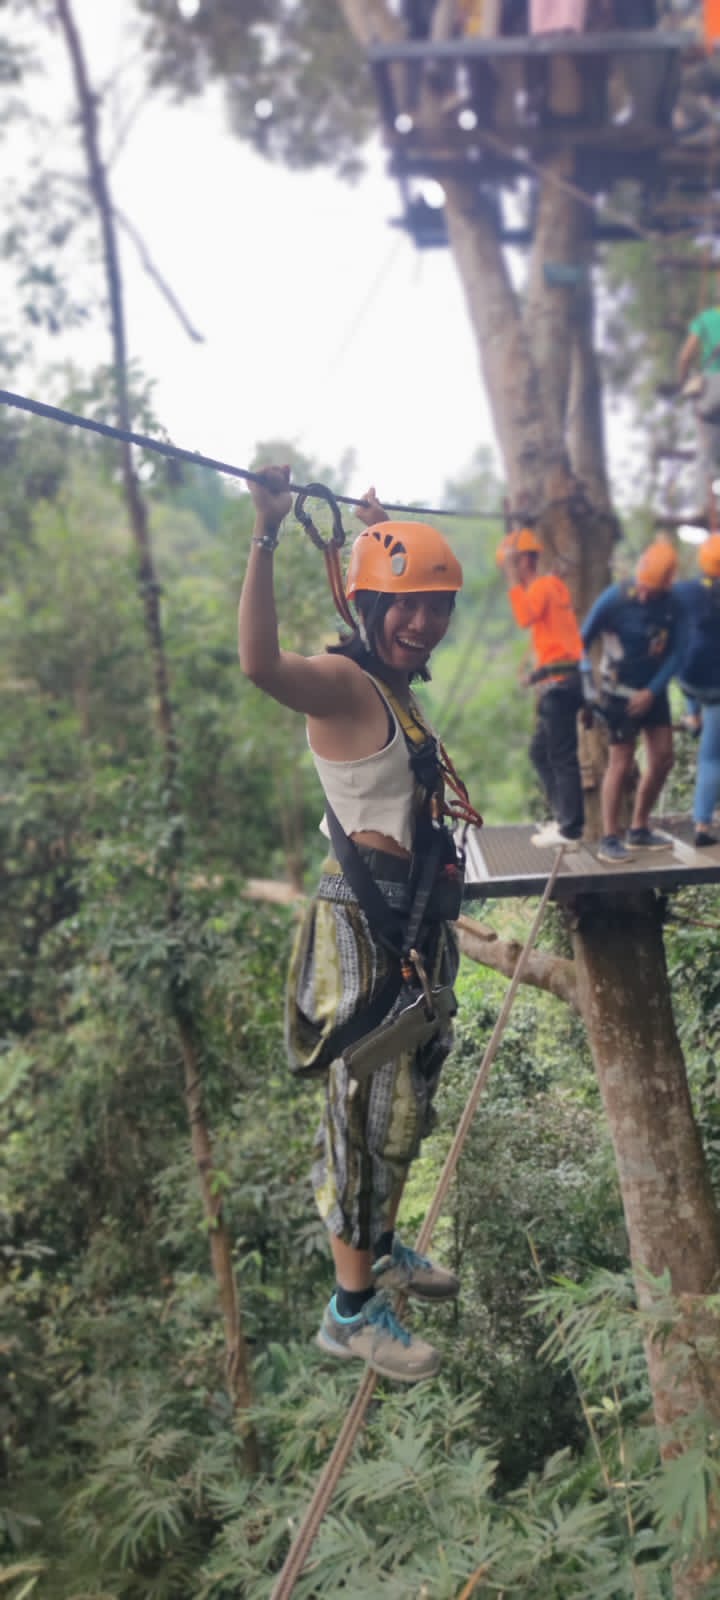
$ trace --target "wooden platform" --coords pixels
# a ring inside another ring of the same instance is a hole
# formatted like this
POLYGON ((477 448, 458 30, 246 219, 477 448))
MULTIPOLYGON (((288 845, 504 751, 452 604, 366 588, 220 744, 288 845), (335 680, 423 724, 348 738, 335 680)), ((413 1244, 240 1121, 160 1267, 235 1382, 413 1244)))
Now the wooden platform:
MULTIPOLYGON (((630 862, 615 866, 598 861, 591 846, 582 846, 566 856, 558 878, 554 898, 565 901, 579 893, 653 889, 663 892, 690 885, 720 882, 720 845, 696 850, 692 844, 694 830, 691 820, 685 817, 665 817, 654 822, 654 827, 668 835, 669 846, 666 851, 637 851, 630 862)), ((554 861, 555 851, 535 848, 530 842, 534 826, 523 824, 469 830, 466 843, 467 853, 465 899, 524 897, 541 894, 554 861)))
MULTIPOLYGON (((513 192, 516 202, 507 216, 499 204, 496 225, 501 242, 522 248, 531 242, 534 229, 533 201, 539 169, 558 152, 573 149, 575 183, 590 195, 609 195, 617 184, 635 183, 643 193, 640 221, 645 229, 663 235, 696 235, 707 223, 711 171, 717 171, 720 128, 711 118, 702 140, 694 130, 690 142, 673 127, 673 114, 682 91, 682 69, 703 56, 691 32, 647 29, 486 38, 465 36, 442 41, 412 39, 373 45, 369 52, 391 175, 400 183, 403 215, 393 220, 422 249, 447 247, 447 230, 441 201, 424 204, 424 185, 429 178, 438 186, 458 178, 476 188, 479 206, 486 209, 489 195, 513 192), (554 116, 549 101, 550 69, 555 58, 573 59, 582 74, 582 111, 574 116, 554 116), (425 125, 421 89, 428 72, 437 87, 438 112, 425 125), (629 104, 612 110, 610 80, 625 85, 629 104)), ((593 217, 593 237, 600 244, 638 236, 632 215, 626 229, 617 215, 608 220, 599 208, 593 217)), ((715 85, 702 87, 705 99, 718 98, 715 85)))
POLYGON ((369 56, 386 142, 394 154, 396 172, 411 172, 412 155, 423 157, 426 172, 433 155, 453 151, 465 162, 474 141, 456 113, 473 111, 476 125, 530 145, 535 155, 548 155, 569 145, 597 147, 607 154, 620 154, 622 176, 633 156, 672 143, 671 118, 679 86, 680 64, 691 43, 686 33, 641 28, 600 33, 545 33, 541 35, 485 38, 464 36, 443 41, 405 40, 370 47, 369 56), (596 94, 591 105, 585 92, 583 113, 558 123, 544 114, 529 118, 520 112, 518 93, 532 103, 555 58, 570 59, 595 73, 596 94), (652 70, 652 88, 645 87, 641 116, 614 119, 606 99, 611 64, 628 63, 631 74, 633 58, 652 70), (429 72, 444 85, 446 116, 430 131, 415 123, 422 76, 429 72))

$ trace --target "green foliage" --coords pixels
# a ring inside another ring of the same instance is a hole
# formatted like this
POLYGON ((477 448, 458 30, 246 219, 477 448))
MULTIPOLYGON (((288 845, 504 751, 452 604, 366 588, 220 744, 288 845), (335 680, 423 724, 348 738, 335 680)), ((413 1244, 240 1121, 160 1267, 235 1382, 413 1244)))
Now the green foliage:
MULTIPOLYGON (((0 1526, 0 1584, 13 1600, 32 1594, 52 1600, 222 1600, 264 1598, 354 1391, 354 1373, 326 1373, 310 1344, 329 1282, 326 1241, 305 1178, 322 1091, 288 1082, 282 1036, 283 978, 295 914, 243 896, 246 877, 310 877, 320 860, 319 797, 300 724, 241 679, 234 646, 237 579, 251 534, 249 500, 214 488, 193 469, 179 483, 158 472, 148 483, 180 748, 178 792, 185 835, 181 917, 167 924, 167 867, 173 844, 154 738, 152 687, 123 509, 108 448, 81 438, 52 453, 46 431, 27 424, 8 435, 7 517, 12 527, 0 611, 1 1038, 0 1313, 0 1463, 6 1494, 0 1526), (225 1387, 223 1342, 189 1137, 172 1003, 180 991, 195 1020, 214 1146, 211 1185, 231 1231, 253 1378, 262 1472, 250 1479, 225 1387)), ((580 1023, 550 999, 528 993, 517 1003, 436 1244, 463 1273, 462 1301, 422 1316, 444 1355, 443 1383, 405 1395, 381 1389, 363 1442, 342 1483, 297 1593, 457 1597, 474 1574, 476 1595, 667 1600, 673 1560, 713 1549, 714 1418, 695 1417, 680 1456, 662 1471, 647 1416, 646 1318, 635 1306, 615 1173, 580 1023)), ((531 800, 525 744, 530 711, 508 668, 517 641, 493 559, 494 541, 460 520, 455 533, 469 581, 425 699, 488 815, 523 815, 531 800)), ((678 922, 669 937, 678 1012, 713 1171, 720 1170, 714 1042, 719 1001, 715 944, 678 922)), ((409 1238, 420 1221, 504 991, 503 980, 463 968, 457 1048, 439 1096, 440 1129, 413 1170, 400 1221, 409 1238)), ((322 649, 334 626, 321 562, 290 525, 276 562, 283 642, 305 652, 322 649)), ((666 1293, 655 1309, 680 1361, 690 1359, 666 1293)), ((99 416, 109 405, 106 373, 74 388, 99 416)), ((482 461, 468 491, 488 504, 497 492, 482 461)), ((682 899, 679 910, 709 919, 711 899, 682 899)), ((137 404, 151 410, 145 386, 136 378, 137 404)), ((260 455, 291 453, 272 443, 260 455)))
MULTIPOLYGON (((2 1462, 8 1492, 0 1547, 12 1600, 27 1592, 53 1600, 263 1597, 350 1399, 353 1374, 326 1375, 308 1351, 328 1282, 327 1247, 305 1180, 320 1092, 287 1082, 282 1035, 283 976, 294 913, 243 898, 242 878, 312 872, 320 858, 317 791, 300 725, 243 681, 234 650, 236 579, 251 530, 248 500, 157 477, 150 490, 181 746, 179 791, 186 836, 182 917, 169 932, 165 906, 169 833, 154 745, 150 681, 121 504, 106 451, 82 440, 37 480, 0 607, 3 881, 0 1088, 3 1367, 2 1462), (248 1480, 225 1393, 222 1338, 188 1139, 171 1002, 179 982, 197 1020, 214 1146, 213 1185, 234 1238, 245 1328, 253 1358, 262 1475, 248 1480)), ((531 993, 518 1001, 437 1244, 463 1270, 463 1301, 423 1317, 445 1354, 444 1384, 406 1396, 383 1392, 297 1592, 456 1596, 475 1572, 479 1594, 630 1596, 641 1562, 649 1600, 666 1595, 668 1565, 681 1537, 698 1543, 713 1482, 709 1423, 692 1443, 693 1491, 678 1466, 662 1479, 646 1423, 646 1379, 631 1296, 621 1319, 610 1289, 626 1258, 617 1186, 580 1025, 555 1002, 531 993), (635 1471, 628 1523, 620 1458, 635 1471), (536 1312, 541 1277, 555 1298, 536 1312), (564 1345, 553 1343, 559 1315, 567 1327, 564 1345)), ((487 543, 459 524, 469 588, 426 698, 485 807, 526 806, 525 706, 506 673, 511 624, 487 543)), ((413 1236, 505 987, 473 966, 463 970, 457 1049, 439 1098, 441 1130, 417 1164, 403 1204, 402 1229, 413 1236)), ((716 965, 680 926, 671 936, 680 1008, 711 1150, 715 1134, 711 1039, 717 1004, 716 965)), ((276 563, 285 642, 304 651, 322 648, 333 626, 321 563, 290 527, 276 563)), ((15 440, 14 463, 37 442, 32 428, 15 440)))
POLYGON ((375 112, 367 73, 338 8, 313 0, 287 7, 265 0, 214 0, 198 9, 197 17, 183 20, 173 0, 138 0, 138 8, 146 23, 144 39, 152 81, 183 98, 201 93, 218 80, 225 90, 231 130, 267 156, 297 168, 329 163, 344 177, 357 176, 363 165, 358 152, 375 124, 375 112), (257 117, 255 105, 268 99, 274 109, 268 121, 257 117))

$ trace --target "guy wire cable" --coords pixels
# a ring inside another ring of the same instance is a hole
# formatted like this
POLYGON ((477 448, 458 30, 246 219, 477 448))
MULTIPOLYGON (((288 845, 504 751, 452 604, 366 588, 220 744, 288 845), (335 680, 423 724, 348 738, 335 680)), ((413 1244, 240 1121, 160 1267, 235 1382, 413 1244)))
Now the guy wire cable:
MULTIPOLYGON (((188 463, 251 482, 266 483, 262 474, 170 443, 160 439, 128 430, 65 410, 0 388, 0 404, 16 408, 57 423, 80 428, 188 463)), ((493 511, 488 509, 449 510, 383 501, 384 510, 436 517, 453 517, 497 522, 502 520, 502 510, 493 511)), ((368 504, 362 498, 338 494, 334 499, 351 506, 368 504)), ((289 491, 300 492, 306 486, 292 482, 287 485, 289 491)))

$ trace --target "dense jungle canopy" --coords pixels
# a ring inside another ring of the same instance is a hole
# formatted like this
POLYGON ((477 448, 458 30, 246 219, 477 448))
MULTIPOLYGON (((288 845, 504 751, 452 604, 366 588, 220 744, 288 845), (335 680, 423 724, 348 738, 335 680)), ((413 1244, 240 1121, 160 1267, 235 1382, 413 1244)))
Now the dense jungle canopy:
MULTIPOLYGON (((234 613, 253 520, 247 495, 197 466, 169 470, 154 456, 137 462, 155 563, 139 599, 125 477, 115 445, 0 408, 0 1118, 3 1155, 0 1170, 0 1592, 14 1600, 258 1600, 265 1598, 354 1391, 355 1373, 326 1369, 311 1344, 330 1277, 324 1232, 313 1212, 307 1174, 321 1088, 291 1081, 283 1052, 283 980, 297 905, 268 899, 267 880, 309 891, 321 861, 320 798, 301 724, 242 679, 237 663, 234 613), (172 706, 172 772, 157 723, 157 675, 147 632, 147 588, 158 598, 172 706), (228 1370, 227 1260, 241 1313, 249 1395, 228 1370), (200 1106, 183 1051, 189 1039, 202 1071, 202 1117, 212 1154, 204 1166, 188 1130, 200 1106)), ((666 1273, 654 1281, 652 1320, 631 1271, 620 1184, 597 1081, 577 1003, 523 987, 438 1233, 437 1253, 463 1273, 460 1303, 423 1316, 445 1359, 440 1382, 405 1394, 384 1386, 296 1593, 378 1599, 667 1600, 689 1560, 693 1595, 717 1596, 719 1462, 714 1398, 692 1411, 662 1462, 645 1354, 649 1329, 671 1331, 678 1386, 699 1338, 666 1273)), ((278 109, 264 153, 295 166, 329 161, 345 178, 357 171, 373 123, 362 59, 337 7, 205 0, 190 25, 172 0, 131 0, 150 94, 188 99, 219 79, 228 91, 228 137, 260 138, 252 104, 271 88, 278 109)), ((488 821, 523 820, 540 807, 526 753, 533 708, 519 681, 525 645, 513 627, 492 550, 501 533, 462 517, 445 526, 464 564, 467 586, 423 699, 488 821)), ((605 250, 595 269, 605 395, 646 442, 635 485, 625 485, 620 572, 647 536, 657 442, 682 440, 684 424, 655 401, 697 285, 659 281, 643 244, 605 250)), ((32 358, 52 367, 52 332, 91 316, 104 328, 106 287, 99 264, 96 302, 78 305, 67 253, 85 242, 98 255, 98 221, 79 146, 75 189, 37 173, 7 201, 0 253, 11 292, 0 321, 8 384, 22 390, 32 358)), ((663 911, 674 1010, 711 1185, 720 1194, 720 1125, 716 1054, 720 1000, 717 891, 678 892, 663 911)), ((506 988, 501 958, 528 930, 531 906, 483 903, 484 955, 461 966, 458 1041, 439 1096, 439 1125, 413 1172, 401 1218, 409 1237, 421 1219, 506 988)), ((322 561, 292 529, 277 556, 278 607, 286 646, 313 651, 336 635, 322 561)), ((5 93, 0 137, 23 115, 26 74, 41 74, 45 39, 66 7, 19 1, 0 6, 0 65, 5 93)), ((117 378, 109 357, 94 371, 52 371, 53 400, 101 418, 117 416, 117 378)), ((486 447, 444 487, 447 507, 499 504, 505 484, 486 447)), ((284 442, 258 440, 256 462, 283 455, 299 482, 322 476, 345 490, 339 467, 302 459, 284 442)), ((135 427, 162 434, 148 373, 132 362, 127 402, 135 427)), ((569 929, 554 912, 542 932, 542 952, 572 972, 569 929)), ((682 742, 666 803, 687 810, 695 758, 682 742)), ((713 1331, 700 1355, 716 1366, 713 1331)))

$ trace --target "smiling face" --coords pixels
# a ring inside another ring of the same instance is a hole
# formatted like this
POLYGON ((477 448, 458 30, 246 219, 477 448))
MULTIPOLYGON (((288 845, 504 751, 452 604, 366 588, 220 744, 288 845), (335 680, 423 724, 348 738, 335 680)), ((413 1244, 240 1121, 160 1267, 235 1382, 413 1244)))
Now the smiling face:
POLYGON ((422 670, 435 646, 443 639, 447 630, 455 598, 452 592, 431 592, 400 594, 396 596, 386 613, 376 639, 377 654, 383 662, 394 670, 406 674, 422 670))

